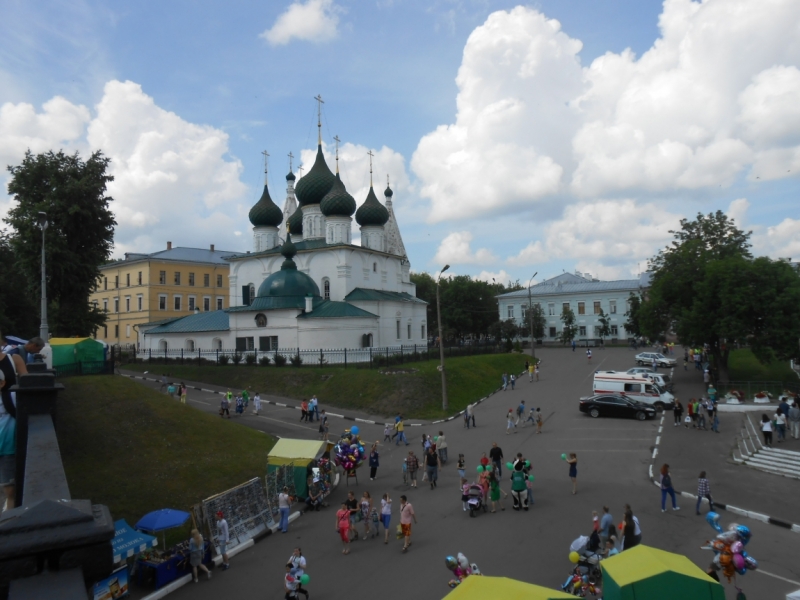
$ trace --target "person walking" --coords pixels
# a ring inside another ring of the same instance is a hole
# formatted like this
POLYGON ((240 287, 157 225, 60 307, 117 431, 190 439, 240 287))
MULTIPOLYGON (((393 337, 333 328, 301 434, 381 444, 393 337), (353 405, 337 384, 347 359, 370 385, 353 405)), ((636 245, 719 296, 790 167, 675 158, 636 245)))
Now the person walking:
POLYGON ((537 429, 536 433, 540 434, 542 433, 543 425, 543 417, 541 411, 539 407, 536 408, 536 413, 535 417, 537 429))
POLYGON ((385 538, 384 543, 388 544, 391 519, 392 501, 388 493, 384 493, 381 500, 381 523, 383 524, 385 532, 385 538))
POLYGON ((308 402, 305 398, 301 402, 301 416, 300 421, 307 421, 308 419, 308 402))
POLYGON ((534 372, 535 377, 535 381, 538 382, 539 380, 540 366, 541 360, 538 360, 535 365, 534 372))
POLYGON ((680 401, 676 398, 673 406, 674 426, 678 426, 682 423, 683 406, 680 401))
POLYGON ((392 438, 392 433, 393 429, 391 425, 392 424, 387 423, 385 424, 384 433, 384 437, 383 441, 386 442, 391 442, 392 438))
POLYGON ((772 447, 772 437, 773 430, 772 423, 767 414, 762 414, 761 421, 761 428, 764 439, 764 445, 768 447, 772 447))
POLYGON ((786 417, 782 409, 778 408, 776 413, 773 418, 777 432, 777 439, 778 443, 782 443, 785 439, 786 421, 786 417))
POLYGON ((230 406, 230 402, 227 396, 228 395, 224 395, 221 400, 219 412, 220 417, 223 418, 227 415, 227 418, 230 419, 230 411, 229 413, 230 406))
POLYGON ((298 584, 296 589, 296 593, 304 595, 308 600, 309 595, 307 591, 302 588, 302 583, 301 579, 305 572, 307 565, 306 559, 302 554, 301 547, 295 547, 287 562, 287 567, 291 568, 295 575, 298 584))
POLYGON ((370 476, 370 480, 374 480, 376 478, 377 470, 379 466, 379 461, 378 442, 376 441, 372 446, 369 457, 370 476))
POLYGON ((438 431, 438 439, 435 440, 440 459, 442 465, 446 464, 448 456, 447 453, 447 443, 443 431, 438 431))
POLYGON ((705 431, 706 429, 706 418, 707 406, 704 398, 697 408, 697 414, 698 420, 697 429, 699 430, 701 429, 705 431))
POLYGON ((664 463, 660 470, 661 476, 660 480, 661 498, 662 513, 666 511, 666 499, 668 494, 671 497, 673 510, 677 511, 681 509, 677 506, 676 497, 672 482, 668 464, 664 463))
POLYGON ((367 540, 370 529, 370 517, 373 506, 371 496, 368 491, 364 491, 360 503, 360 517, 364 524, 364 535, 363 540, 367 540))
POLYGON ((525 402, 526 401, 522 400, 517 408, 516 415, 515 426, 517 426, 522 418, 524 417, 525 407, 525 402))
POLYGON ((502 503, 501 494, 507 497, 507 493, 500 488, 500 480, 494 471, 489 474, 490 500, 492 504, 492 513, 496 513, 496 504, 499 503, 501 510, 505 510, 502 503))
POLYGON ((255 415, 258 415, 261 409, 261 400, 259 392, 256 391, 253 398, 254 412, 255 415))
POLYGON ((404 544, 402 548, 402 552, 406 553, 411 544, 411 528, 412 520, 415 525, 417 522, 416 516, 412 505, 408 501, 406 495, 401 495, 400 519, 401 529, 404 540, 404 544))
POLYGON ((360 515, 360 503, 355 497, 355 492, 349 491, 347 495, 347 499, 345 502, 349 512, 349 530, 353 535, 351 537, 351 541, 357 541, 359 538, 356 522, 360 515))
POLYGON ((315 393, 312 397, 311 402, 313 402, 313 407, 312 420, 313 422, 314 416, 318 421, 319 419, 319 401, 315 393))
POLYGON ((474 428, 476 427, 475 412, 475 408, 477 403, 472 403, 474 404, 468 405, 467 409, 469 412, 469 414, 472 426, 474 428))
POLYGON ((460 478, 465 478, 465 459, 463 454, 458 454, 457 469, 460 478))
POLYGON ((572 353, 573 352, 575 352, 576 347, 576 343, 574 339, 571 342, 572 353))
POLYGON ((520 458, 518 458, 511 473, 512 507, 515 511, 519 511, 521 507, 525 511, 529 510, 528 503, 527 490, 526 481, 527 477, 524 471, 524 461, 520 458))
POLYGON ((336 530, 340 536, 342 543, 342 554, 349 554, 350 550, 350 538, 349 534, 350 524, 350 511, 346 502, 342 502, 340 509, 336 513, 336 530))
POLYGON ((685 422, 685 426, 688 430, 689 423, 691 423, 693 428, 695 427, 695 423, 694 406, 695 399, 691 398, 687 404, 688 418, 685 422))
POLYGON ((599 533, 601 540, 603 544, 614 535, 615 529, 612 515, 611 515, 609 507, 604 505, 603 508, 603 514, 600 520, 599 533))
POLYGON ((180 400, 182 404, 186 404, 187 396, 187 390, 186 386, 184 382, 182 382, 181 381, 179 391, 180 389, 180 400))
POLYGON ((168 386, 167 374, 165 372, 161 377, 161 383, 159 388, 159 392, 166 390, 168 386))
POLYGON ((716 405, 712 404, 709 411, 710 412, 709 417, 712 424, 711 429, 713 431, 716 433, 720 433, 719 430, 719 423, 718 410, 716 405))
POLYGON ((703 497, 707 499, 709 503, 709 511, 713 513, 714 509, 713 501, 710 492, 710 486, 705 471, 701 471, 698 478, 697 504, 696 505, 696 514, 700 515, 700 508, 703 497))
POLYGON ((192 568, 193 578, 194 583, 198 583, 198 569, 200 569, 207 574, 207 579, 211 579, 211 573, 207 567, 202 562, 205 552, 205 547, 203 538, 197 529, 195 528, 191 530, 191 537, 189 542, 190 564, 192 568))
POLYGON ((509 379, 512 391, 516 388, 515 387, 516 378, 514 374, 515 373, 511 373, 509 379))
POLYGON ((438 474, 438 468, 440 464, 439 456, 431 446, 428 451, 425 457, 426 474, 432 491, 437 486, 438 474))
POLYGON ((642 533, 638 519, 632 512, 630 505, 626 504, 624 510, 624 518, 621 527, 623 531, 623 544, 621 550, 628 550, 640 544, 642 539, 642 533))
POLYGON ((323 409, 320 414, 320 420, 319 431, 321 435, 321 439, 324 441, 328 441, 329 426, 328 421, 328 417, 325 410, 323 409))
POLYGON ((534 426, 536 425, 536 421, 535 417, 536 413, 535 409, 532 406, 529 410, 528 416, 523 424, 523 426, 527 425, 527 422, 531 422, 534 426))
POLYGON ((514 430, 514 433, 516 433, 516 427, 514 410, 510 407, 506 416, 507 422, 507 426, 506 435, 510 434, 511 430, 514 430))
POLYGON ((250 398, 250 394, 248 389, 244 388, 241 393, 241 395, 243 402, 245 410, 247 410, 249 406, 250 398))
POLYGON ((536 371, 536 368, 534 364, 530 364, 527 369, 527 370, 529 374, 529 381, 532 382, 534 381, 534 375, 536 371))
POLYGON ((278 502, 281 517, 279 527, 282 533, 288 533, 289 515, 292 501, 292 497, 290 496, 288 487, 284 486, 283 490, 278 496, 278 502))
POLYGON ((493 464, 494 468, 497 472, 498 477, 502 478, 502 462, 504 457, 502 449, 498 446, 496 442, 492 442, 492 447, 489 452, 489 456, 493 464))
POLYGON ((222 567, 224 571, 230 568, 227 552, 227 545, 230 539, 228 523, 227 522, 222 511, 218 511, 216 524, 217 530, 217 539, 219 547, 219 553, 222 557, 222 567))
POLYGON ((592 353, 590 349, 587 349, 586 353, 587 359, 588 364, 591 364, 592 353))
POLYGON ((406 466, 409 478, 411 483, 411 487, 416 488, 417 486, 417 471, 419 467, 419 462, 413 451, 409 451, 408 457, 406 459, 406 466))
POLYGON ((397 440, 395 445, 399 445, 400 441, 405 442, 406 447, 410 444, 407 440, 404 431, 404 423, 403 419, 401 415, 399 415, 399 420, 397 420, 395 424, 395 428, 397 432, 397 440))
POLYGON ((788 412, 788 420, 789 422, 791 435, 793 439, 800 439, 800 406, 797 401, 794 401, 788 412))
POLYGON ((570 453, 566 461, 569 465, 569 476, 571 480, 573 485, 572 493, 574 496, 577 492, 577 457, 576 453, 570 453))
POLYGON ((508 384, 508 374, 504 372, 502 375, 502 383, 503 381, 502 387, 503 391, 506 391, 508 384))
POLYGON ((313 422, 314 418, 317 413, 317 408, 318 402, 316 396, 312 396, 312 397, 309 401, 308 408, 309 422, 313 422))

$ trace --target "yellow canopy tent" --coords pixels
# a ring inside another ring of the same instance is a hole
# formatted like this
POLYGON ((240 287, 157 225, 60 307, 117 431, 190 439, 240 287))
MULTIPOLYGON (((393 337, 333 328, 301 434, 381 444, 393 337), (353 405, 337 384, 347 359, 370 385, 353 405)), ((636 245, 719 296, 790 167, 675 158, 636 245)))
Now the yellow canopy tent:
POLYGON ((268 472, 281 466, 291 464, 295 467, 294 478, 296 494, 303 497, 307 492, 306 471, 302 468, 307 466, 311 461, 320 458, 323 453, 333 446, 328 442, 281 438, 273 447, 268 455, 267 468, 268 472))
POLYGON ((690 561, 687 557, 646 546, 640 545, 600 562, 603 573, 603 596, 605 600, 635 600, 643 598, 650 600, 673 600, 677 598, 683 598, 695 600, 726 600, 723 587, 690 561))
POLYGON ((516 600, 546 600, 575 599, 572 595, 562 592, 508 578, 475 575, 467 577, 464 581, 445 596, 446 600, 487 600, 491 599, 516 600))

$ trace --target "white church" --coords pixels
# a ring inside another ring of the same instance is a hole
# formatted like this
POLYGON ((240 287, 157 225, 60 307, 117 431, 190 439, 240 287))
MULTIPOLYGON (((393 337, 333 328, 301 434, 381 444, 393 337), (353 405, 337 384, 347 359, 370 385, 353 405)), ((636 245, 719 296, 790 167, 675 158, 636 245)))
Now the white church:
POLYGON ((142 350, 186 349, 260 351, 379 347, 427 344, 427 303, 417 298, 415 285, 410 280, 410 266, 392 207, 392 191, 387 183, 383 205, 373 191, 371 162, 369 192, 360 207, 346 189, 338 173, 338 151, 335 175, 327 166, 319 137, 315 165, 298 181, 290 168, 287 178, 287 194, 283 211, 272 201, 265 178, 263 194, 248 214, 253 227, 253 251, 229 257, 230 309, 197 313, 172 320, 140 326, 140 346, 142 350), (352 222, 354 214, 361 233, 360 245, 352 244, 352 222))

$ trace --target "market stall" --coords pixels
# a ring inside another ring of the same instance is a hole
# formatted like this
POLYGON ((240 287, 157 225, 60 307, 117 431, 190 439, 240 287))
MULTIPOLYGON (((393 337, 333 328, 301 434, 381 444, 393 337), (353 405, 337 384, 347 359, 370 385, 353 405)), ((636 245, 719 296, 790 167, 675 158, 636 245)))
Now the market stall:
POLYGON ((501 598, 505 600, 546 600, 575 599, 572 595, 562 592, 504 577, 479 576, 475 575, 468 577, 443 598, 447 600, 483 600, 491 598, 501 598))
MULTIPOLYGON (((189 561, 189 541, 187 540, 167 549, 159 550, 154 548, 146 551, 138 556, 136 566, 138 573, 138 583, 143 586, 152 579, 155 583, 155 588, 158 589, 191 572, 191 567, 189 561)), ((146 514, 134 527, 138 530, 150 533, 164 532, 169 529, 179 527, 186 523, 190 516, 188 512, 172 509, 163 509, 146 514)), ((210 544, 205 542, 203 563, 210 561, 210 544)))
POLYGON ((602 561, 600 565, 603 573, 603 591, 605 600, 634 600, 640 598, 651 600, 673 600, 677 598, 691 598, 695 600, 725 600, 725 593, 721 584, 714 580, 684 556, 642 545, 640 545, 602 561))
POLYGON ((115 537, 112 541, 114 567, 110 576, 95 584, 93 591, 93 600, 115 600, 127 596, 129 592, 128 585, 128 568, 127 559, 154 547, 158 542, 156 537, 134 530, 123 518, 115 522, 115 537))
POLYGON ((105 368, 106 348, 104 344, 92 338, 51 338, 49 342, 51 347, 52 361, 52 368, 58 370, 59 367, 68 368, 79 368, 81 373, 100 373, 105 368))
POLYGON ((294 494, 298 497, 304 498, 307 494, 307 477, 311 474, 317 479, 312 470, 316 468, 320 469, 319 476, 323 488, 327 490, 330 483, 330 460, 324 456, 329 452, 333 445, 328 442, 281 438, 268 454, 267 468, 268 482, 271 478, 270 475, 289 465, 293 467, 294 494))

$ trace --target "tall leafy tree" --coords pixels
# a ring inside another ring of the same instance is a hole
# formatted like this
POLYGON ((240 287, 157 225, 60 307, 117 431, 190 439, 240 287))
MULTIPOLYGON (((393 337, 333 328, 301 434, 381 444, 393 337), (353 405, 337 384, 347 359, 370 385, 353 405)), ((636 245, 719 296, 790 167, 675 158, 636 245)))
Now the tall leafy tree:
POLYGON ((601 310, 598 316, 599 324, 598 332, 602 341, 611 334, 610 325, 610 316, 606 314, 601 310))
POLYGON ((0 234, 0 280, 2 284, 0 288, 0 332, 7 334, 28 338, 38 334, 39 320, 39 305, 32 299, 28 290, 27 281, 20 267, 7 235, 0 234))
POLYGON ((628 301, 628 309, 625 314, 627 319, 624 325, 627 333, 637 337, 641 336, 641 329, 639 323, 639 315, 642 302, 641 295, 631 292, 628 301))
POLYGON ((563 328, 559 337, 562 344, 567 344, 572 342, 576 336, 577 332, 576 320, 574 312, 568 305, 563 305, 561 319, 563 326, 563 328))
POLYGON ((533 339, 536 340, 544 337, 546 322, 544 312, 540 304, 534 303, 533 305, 526 314, 526 326, 528 334, 533 330, 533 339))
POLYGON ((28 151, 20 165, 7 167, 12 176, 8 188, 16 203, 4 221, 13 228, 10 243, 28 284, 28 294, 37 299, 40 293, 41 230, 36 226, 39 211, 46 211, 49 224, 46 235, 48 319, 52 333, 61 336, 87 336, 106 321, 104 313, 89 304, 88 297, 100 275, 99 268, 110 256, 116 222, 109 206, 112 198, 106 195, 106 185, 114 179, 106 173, 109 161, 100 151, 94 152, 86 162, 77 154, 67 155, 60 151, 35 155, 28 151))

